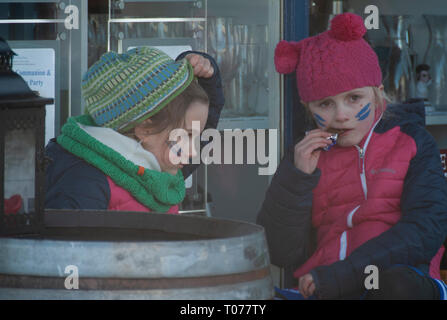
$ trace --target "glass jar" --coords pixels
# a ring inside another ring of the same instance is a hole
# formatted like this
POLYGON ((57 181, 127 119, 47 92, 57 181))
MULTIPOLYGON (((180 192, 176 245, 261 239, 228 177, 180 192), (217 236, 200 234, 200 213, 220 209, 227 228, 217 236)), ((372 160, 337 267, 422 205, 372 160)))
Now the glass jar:
POLYGON ((447 37, 447 16, 435 15, 423 15, 428 27, 429 33, 429 44, 424 57, 424 62, 430 66, 429 72, 433 80, 428 89, 428 99, 430 100, 436 111, 447 111, 447 93, 446 89, 447 85, 447 49, 446 45, 447 37))
POLYGON ((411 59, 411 39, 412 41, 410 26, 412 20, 412 16, 404 15, 383 15, 380 19, 384 26, 387 32, 387 36, 389 44, 389 56, 387 65, 383 79, 385 90, 389 97, 396 102, 403 102, 413 97, 415 93, 415 82, 412 62, 411 59))

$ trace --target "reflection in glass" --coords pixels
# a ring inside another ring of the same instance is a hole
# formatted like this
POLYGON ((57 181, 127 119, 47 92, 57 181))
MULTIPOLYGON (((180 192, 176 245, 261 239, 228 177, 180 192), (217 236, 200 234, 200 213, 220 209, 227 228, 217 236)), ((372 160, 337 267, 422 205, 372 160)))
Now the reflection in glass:
POLYGON ((238 99, 239 109, 243 112, 245 116, 267 116, 267 105, 265 102, 267 98, 268 81, 266 69, 263 65, 268 61, 267 54, 268 54, 266 45, 267 41, 267 25, 237 25, 236 30, 239 36, 241 51, 241 67, 238 76, 240 91, 244 92, 244 99, 238 99))
POLYGON ((168 18, 188 18, 204 16, 205 1, 187 1, 183 0, 177 1, 170 0, 170 1, 161 0, 153 1, 132 1, 112 0, 111 9, 112 18, 122 19, 120 18, 157 18, 161 17, 168 18))
POLYGON ((7 131, 5 137, 5 154, 4 189, 4 198, 9 200, 10 206, 9 213, 31 213, 34 209, 35 185, 35 135, 33 130, 29 129, 25 129, 19 130, 15 130, 7 131))
POLYGON ((239 71, 241 60, 237 36, 234 31, 234 26, 232 23, 232 18, 214 17, 208 17, 207 21, 208 25, 208 52, 211 56, 215 57, 216 61, 220 68, 226 101, 226 107, 223 112, 237 113, 239 107, 237 103, 237 97, 239 93, 235 83, 236 76, 239 71))
POLYGON ((395 15, 383 15, 380 20, 384 25, 388 35, 389 44, 390 48, 390 52, 384 76, 384 82, 385 90, 390 97, 392 99, 396 101, 405 101, 415 95, 415 84, 413 68, 410 57, 411 37, 410 25, 412 18, 411 16, 395 15))
POLYGON ((95 23, 96 16, 89 15, 90 22, 89 27, 89 44, 91 44, 92 55, 89 51, 89 63, 99 58, 102 48, 94 48, 95 43, 103 43, 102 36, 97 35, 105 32, 111 50, 121 52, 130 46, 150 45, 159 46, 174 46, 189 45, 195 50, 206 51, 215 58, 220 68, 226 103, 222 113, 223 118, 234 118, 254 116, 268 117, 268 106, 271 95, 268 91, 269 82, 268 73, 270 63, 269 58, 271 48, 268 36, 269 25, 264 24, 268 15, 268 10, 260 10, 267 9, 270 5, 266 1, 260 2, 252 0, 223 5, 221 1, 211 1, 213 5, 206 1, 173 1, 123 2, 111 0, 111 21, 95 23), (260 12, 252 12, 255 3, 260 12), (174 18, 180 21, 163 21, 164 20, 174 18), (162 21, 143 21, 157 18, 162 21), (106 31, 109 23, 110 30, 106 31))
POLYGON ((90 14, 88 17, 88 66, 90 67, 102 54, 106 52, 107 46, 107 14, 90 14))
POLYGON ((430 41, 423 61, 430 66, 430 74, 432 78, 432 82, 429 88, 429 94, 428 99, 430 100, 436 111, 445 110, 447 109, 447 60, 447 49, 446 45, 447 37, 447 16, 429 15, 423 15, 424 18, 427 24, 430 35, 430 41))
POLYGON ((268 77, 266 65, 268 59, 267 42, 267 25, 256 25, 234 24, 232 17, 210 17, 208 20, 208 52, 215 57, 220 68, 222 75, 226 104, 223 114, 224 117, 259 116, 267 116, 268 112, 267 104, 268 96, 268 77))
MULTIPOLYGON (((64 13, 58 7, 56 3, 0 3, 0 19, 3 20, 40 19, 58 19, 58 15, 62 15, 64 13)), ((57 35, 57 30, 56 23, 9 23, 7 24, 0 24, 0 36, 7 40, 25 40, 29 41, 34 40, 55 40, 57 35)))

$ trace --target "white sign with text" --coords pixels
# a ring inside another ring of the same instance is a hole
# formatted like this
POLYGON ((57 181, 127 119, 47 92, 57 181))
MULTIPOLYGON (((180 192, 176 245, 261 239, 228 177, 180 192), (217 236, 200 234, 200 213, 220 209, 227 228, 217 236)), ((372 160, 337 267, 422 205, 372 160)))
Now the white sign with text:
MULTIPOLYGON (((18 55, 14 57, 13 70, 21 76, 27 83, 31 90, 39 92, 40 96, 47 98, 51 98, 55 99, 55 50, 51 48, 33 48, 31 49, 13 48, 13 51, 18 55)), ((55 136, 55 105, 46 105, 45 134, 45 146, 49 140, 55 136)))

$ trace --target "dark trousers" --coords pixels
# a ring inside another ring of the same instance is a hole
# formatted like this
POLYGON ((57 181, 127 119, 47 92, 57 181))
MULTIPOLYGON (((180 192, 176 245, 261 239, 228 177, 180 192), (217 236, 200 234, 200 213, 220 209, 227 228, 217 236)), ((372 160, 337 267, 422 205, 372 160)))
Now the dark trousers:
MULTIPOLYGON (((447 298, 447 285, 443 283, 442 284, 431 278, 417 269, 413 267, 402 265, 396 265, 380 273, 379 278, 379 288, 367 290, 353 295, 349 297, 340 297, 344 300, 356 300, 360 299, 369 300, 438 300, 447 298)), ((280 289, 275 287, 275 299, 280 300, 305 300, 303 296, 295 289, 280 289)), ((313 296, 308 299, 316 299, 317 297, 313 296)))
POLYGON ((439 288, 436 282, 428 276, 423 274, 418 270, 408 266, 398 265, 400 266, 394 266, 380 274, 379 281, 379 289, 375 289, 367 290, 363 299, 370 300, 439 300, 441 297, 439 288))

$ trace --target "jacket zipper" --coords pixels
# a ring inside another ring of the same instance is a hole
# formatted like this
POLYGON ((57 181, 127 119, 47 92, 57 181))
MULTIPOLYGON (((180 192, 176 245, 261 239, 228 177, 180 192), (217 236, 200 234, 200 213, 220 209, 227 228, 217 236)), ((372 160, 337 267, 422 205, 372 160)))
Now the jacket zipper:
POLYGON ((359 158, 360 176, 363 192, 365 197, 366 200, 367 198, 367 192, 366 177, 364 163, 364 157, 365 153, 364 149, 356 145, 355 146, 357 149, 359 154, 359 158))
MULTIPOLYGON (((358 149, 359 157, 360 176, 363 192, 364 192, 365 200, 367 199, 367 189, 364 158, 365 156, 365 151, 368 145, 375 128, 381 119, 382 115, 381 114, 379 118, 371 129, 367 138, 364 145, 364 149, 356 145, 354 146, 358 149)), ((340 238, 340 244, 339 259, 343 261, 346 257, 347 251, 347 241, 348 243, 347 235, 347 231, 344 231, 340 238)), ((347 222, 348 228, 353 228, 352 220, 355 213, 360 207, 360 205, 351 211, 348 215, 347 222)))
MULTIPOLYGON (((359 158, 359 162, 360 176, 363 192, 366 200, 367 196, 366 181, 366 177, 364 167, 364 149, 356 145, 355 144, 355 148, 358 150, 359 158)), ((341 236, 340 239, 340 243, 339 260, 343 260, 346 258, 347 248, 347 231, 344 231, 341 236)), ((349 228, 353 227, 352 223, 352 219, 355 212, 359 209, 360 205, 359 205, 350 212, 347 218, 347 224, 349 228)))
POLYGON ((360 171, 361 169, 360 173, 363 174, 363 168, 364 154, 364 150, 361 148, 360 147, 358 151, 359 151, 360 167, 360 171))

